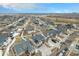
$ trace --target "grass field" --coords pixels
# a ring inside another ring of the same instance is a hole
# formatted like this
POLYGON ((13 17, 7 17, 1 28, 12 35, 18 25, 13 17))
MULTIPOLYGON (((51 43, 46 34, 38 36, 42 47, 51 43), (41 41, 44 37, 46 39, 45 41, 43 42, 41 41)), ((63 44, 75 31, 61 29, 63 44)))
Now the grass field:
POLYGON ((72 19, 60 18, 48 17, 46 18, 49 18, 54 21, 56 21, 54 22, 58 24, 62 23, 66 23, 75 24, 79 24, 79 19, 72 19))

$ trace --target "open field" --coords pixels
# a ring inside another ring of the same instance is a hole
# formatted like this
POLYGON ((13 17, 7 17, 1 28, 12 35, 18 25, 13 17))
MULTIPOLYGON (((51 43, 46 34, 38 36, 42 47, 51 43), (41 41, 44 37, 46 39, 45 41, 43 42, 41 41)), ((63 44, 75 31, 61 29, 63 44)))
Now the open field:
POLYGON ((73 19, 63 18, 59 18, 51 17, 47 17, 47 18, 52 20, 56 22, 57 23, 64 23, 75 24, 79 24, 79 19, 73 19))

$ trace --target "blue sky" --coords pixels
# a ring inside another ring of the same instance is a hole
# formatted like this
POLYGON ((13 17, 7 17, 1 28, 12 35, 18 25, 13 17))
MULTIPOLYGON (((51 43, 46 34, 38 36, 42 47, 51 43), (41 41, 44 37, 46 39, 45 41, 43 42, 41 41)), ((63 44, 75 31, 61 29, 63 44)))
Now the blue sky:
POLYGON ((73 13, 74 12, 79 13, 79 3, 3 3, 1 4, 0 5, 0 13, 73 13))

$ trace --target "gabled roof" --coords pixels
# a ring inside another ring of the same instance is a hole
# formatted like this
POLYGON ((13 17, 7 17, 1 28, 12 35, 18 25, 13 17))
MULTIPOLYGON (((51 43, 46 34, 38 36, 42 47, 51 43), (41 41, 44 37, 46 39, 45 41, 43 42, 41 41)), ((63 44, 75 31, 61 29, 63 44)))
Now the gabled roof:
POLYGON ((14 46, 16 53, 16 55, 18 55, 23 52, 27 50, 30 52, 31 51, 34 49, 30 42, 31 41, 26 40, 28 41, 21 40, 23 41, 20 42, 14 46))
POLYGON ((44 39, 44 37, 40 34, 36 35, 31 38, 36 42, 34 43, 37 43, 44 39))

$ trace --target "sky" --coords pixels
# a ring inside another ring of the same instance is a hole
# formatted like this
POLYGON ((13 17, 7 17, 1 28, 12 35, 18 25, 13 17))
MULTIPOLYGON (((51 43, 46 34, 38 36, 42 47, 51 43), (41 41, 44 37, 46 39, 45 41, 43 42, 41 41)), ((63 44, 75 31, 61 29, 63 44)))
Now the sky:
POLYGON ((0 13, 79 13, 79 3, 0 3, 0 13))

